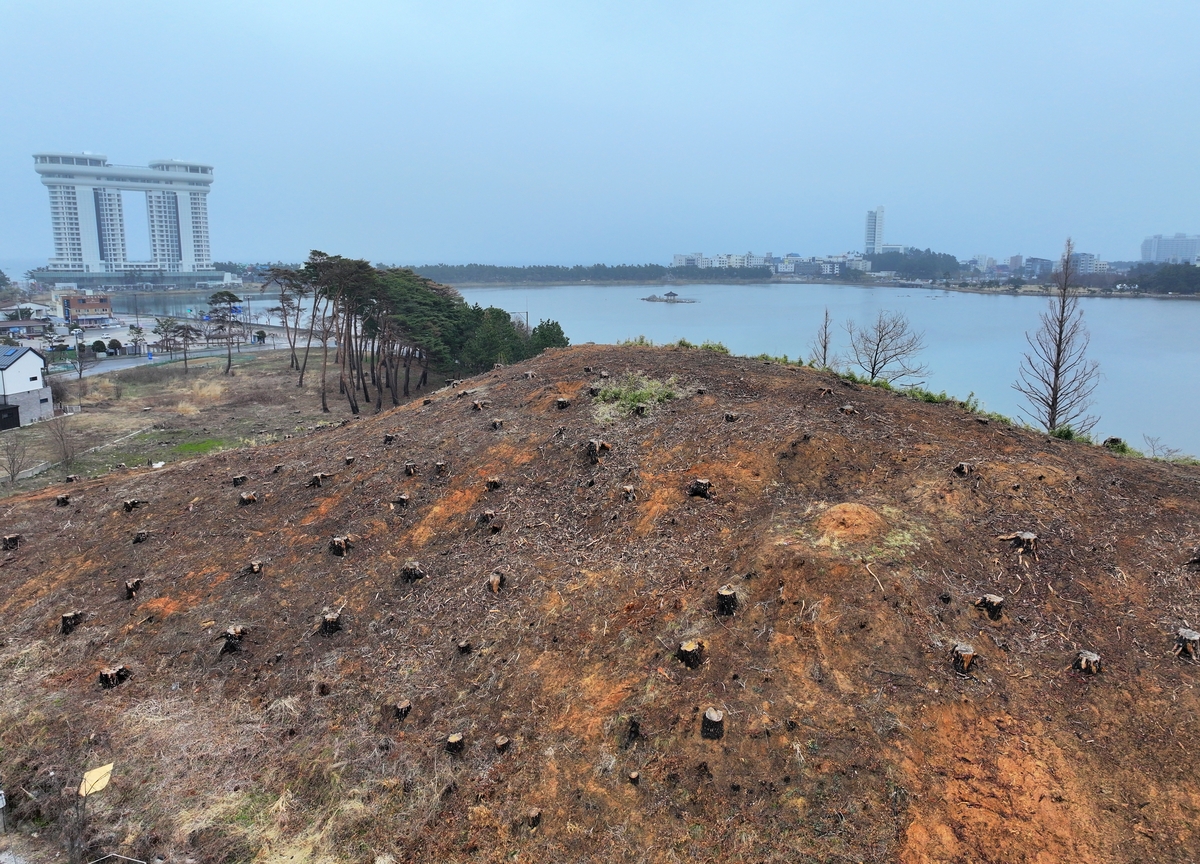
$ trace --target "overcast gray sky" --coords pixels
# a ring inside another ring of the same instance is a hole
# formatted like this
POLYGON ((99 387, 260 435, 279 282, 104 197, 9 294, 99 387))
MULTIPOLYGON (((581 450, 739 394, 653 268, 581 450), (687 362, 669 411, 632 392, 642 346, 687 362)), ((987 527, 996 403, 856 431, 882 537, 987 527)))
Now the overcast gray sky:
POLYGON ((122 165, 173 157, 209 162, 217 178, 209 199, 213 254, 217 260, 300 260, 311 247, 390 263, 668 263, 672 252, 766 251, 817 254, 861 248, 865 210, 887 206, 887 239, 959 254, 1056 256, 1065 237, 1111 261, 1134 258, 1148 233, 1200 232, 1199 4, 1193 0, 942 2, 517 2, 163 2, 0 2, 0 259, 45 259, 52 249, 47 196, 32 168, 31 153, 44 150, 101 152, 122 165))

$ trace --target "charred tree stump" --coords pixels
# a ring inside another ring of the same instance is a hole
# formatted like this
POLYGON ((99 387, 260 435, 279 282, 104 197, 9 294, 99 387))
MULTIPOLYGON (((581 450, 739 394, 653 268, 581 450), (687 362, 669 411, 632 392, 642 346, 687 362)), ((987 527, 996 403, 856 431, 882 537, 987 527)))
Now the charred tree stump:
POLYGON ((491 421, 491 428, 498 431, 502 429, 504 425, 504 418, 493 418, 491 421))
POLYGON ((739 418, 739 414, 732 412, 725 412, 724 418, 726 422, 736 422, 739 418))
POLYGON ((487 583, 488 587, 493 594, 499 594, 500 589, 505 587, 506 579, 503 573, 495 572, 489 576, 487 583))
POLYGON ((568 398, 560 397, 556 399, 555 405, 558 410, 565 410, 571 406, 571 402, 568 398))
POLYGON ((687 491, 689 496, 705 498, 706 499, 711 498, 712 492, 712 483, 706 479, 693 479, 690 483, 687 491))
POLYGON ((602 369, 598 374, 601 379, 607 379, 610 377, 610 373, 602 369))
POLYGON ((139 578, 132 580, 125 581, 125 600, 135 600, 142 587, 142 580, 139 578))
POLYGON ((1176 642, 1173 652, 1175 656, 1186 656, 1195 661, 1200 655, 1200 632, 1195 631, 1187 628, 1181 628, 1177 631, 1176 642))
POLYGON ((0 543, 2 546, 3 551, 14 551, 18 549, 22 541, 22 535, 18 534, 13 534, 9 535, 5 535, 0 543))
POLYGON ((396 435, 392 433, 385 433, 383 440, 384 445, 389 445, 393 444, 396 438, 396 435))
POLYGON ((1035 533, 1023 531, 997 537, 1000 541, 1009 542, 1018 550, 1018 557, 1022 557, 1026 554, 1031 554, 1035 561, 1039 560, 1038 557, 1038 537, 1035 533))
POLYGON ((147 502, 143 500, 135 499, 130 499, 123 502, 123 508, 125 512, 132 512, 147 502))
POLYGON ((438 475, 444 475, 448 473, 448 464, 443 461, 435 462, 435 473, 438 475))
POLYGON ((414 559, 410 559, 405 562, 401 569, 401 576, 403 581, 407 583, 412 583, 425 577, 425 573, 418 562, 414 559))
POLYGON ((283 472, 284 468, 284 464, 276 464, 272 469, 272 474, 278 474, 283 472))
POLYGON ((592 374, 593 372, 593 367, 589 366, 584 366, 583 370, 585 374, 592 374))
POLYGON ((852 404, 848 403, 839 407, 839 412, 845 415, 854 415, 858 413, 852 404))
POLYGON ((601 388, 594 386, 588 387, 588 395, 593 398, 599 396, 601 388))
POLYGON ((305 484, 307 488, 321 487, 326 480, 332 479, 333 475, 323 472, 317 472, 312 475, 310 480, 305 484))
POLYGON ((258 575, 262 574, 264 567, 264 563, 260 560, 253 560, 246 566, 247 573, 253 575, 258 575))
POLYGON ((472 643, 468 640, 464 639, 459 641, 456 646, 458 653, 462 655, 466 655, 471 653, 473 649, 472 643))
POLYGON ((240 650, 241 643, 247 632, 247 627, 236 625, 228 628, 216 638, 224 640, 218 656, 222 656, 229 653, 234 653, 240 650))
POLYGON ((64 493, 56 496, 55 502, 57 507, 64 507, 69 506, 71 497, 69 493, 64 493))
POLYGON ((354 464, 356 459, 355 455, 348 455, 344 457, 344 463, 346 466, 350 466, 354 464))
POLYGON ((833 389, 829 387, 819 387, 816 394, 820 397, 831 396, 833 395, 833 389))
POLYGON ((482 411, 490 406, 490 402, 486 400, 473 400, 471 411, 482 411))
POLYGON ((482 511, 476 519, 476 523, 478 527, 484 527, 488 525, 495 519, 497 514, 494 510, 489 509, 482 511))
POLYGON ((344 536, 333 536, 329 542, 329 549, 335 556, 345 556, 350 548, 353 546, 352 538, 348 535, 344 536))
POLYGON ((413 476, 417 475, 418 467, 417 463, 410 461, 406 461, 404 465, 404 471, 406 476, 413 476))
POLYGON ((630 485, 622 486, 622 495, 624 500, 631 503, 636 501, 636 492, 634 487, 630 485))
POLYGON ((401 508, 405 508, 408 506, 410 499, 408 493, 401 493, 393 499, 392 504, 401 508))
POLYGON ((495 748, 497 752, 501 754, 505 753, 510 749, 511 741, 507 736, 501 735, 497 735, 494 740, 495 748))
POLYGON ((640 781, 640 773, 637 771, 631 771, 628 775, 628 780, 631 785, 637 786, 640 781))
POLYGON ((533 380, 537 378, 537 373, 530 371, 524 372, 522 377, 526 380, 533 380))
POLYGON ((317 631, 319 635, 327 636, 331 636, 338 632, 342 629, 341 618, 341 610, 335 612, 327 610, 322 614, 322 618, 317 631))
POLYGON ((714 707, 709 707, 703 714, 701 726, 701 737, 710 740, 718 740, 722 738, 725 732, 724 725, 724 713, 714 707))
POLYGON ((244 475, 237 475, 232 478, 232 486, 237 487, 243 485, 248 482, 248 476, 244 475))
POLYGON ((704 655, 704 646, 702 642, 694 640, 689 640, 681 643, 676 653, 677 659, 690 669, 696 669, 703 663, 704 655))
POLYGON ((494 491, 503 487, 503 481, 497 477, 490 477, 485 481, 486 487, 489 491, 494 491))
POLYGON ((257 499, 256 494, 252 492, 243 492, 239 494, 239 500, 238 502, 239 506, 245 506, 256 503, 257 499))
POLYGON ((412 707, 410 700, 405 700, 394 703, 386 703, 381 706, 381 719, 382 725, 386 728, 391 728, 400 724, 404 721, 411 711, 412 707))
POLYGON ((463 733, 455 733, 448 736, 445 742, 445 750, 452 755, 461 755, 465 746, 465 741, 463 733))
POLYGON ((529 811, 526 818, 526 822, 531 829, 537 828, 540 824, 542 819, 542 810, 535 808, 529 811))
POLYGON ((99 674, 98 681, 99 685, 105 689, 110 689, 115 687, 132 677, 133 674, 125 665, 119 666, 101 670, 99 674))
POLYGON ((738 607, 738 599, 736 591, 732 586, 727 584, 720 587, 717 592, 717 614, 725 616, 729 616, 734 614, 738 607))
POLYGON ((989 618, 994 621, 1001 618, 1005 601, 1002 596, 988 593, 984 595, 974 602, 975 607, 986 612, 989 618))
POLYGON ((960 462, 953 468, 953 472, 961 476, 967 476, 974 472, 974 468, 970 463, 964 462, 960 462))
POLYGON ((135 533, 132 542, 135 544, 145 543, 149 538, 149 531, 145 530, 140 530, 135 533))
POLYGON ((80 610, 61 614, 60 633, 65 636, 69 635, 79 626, 83 623, 86 614, 80 610))
POLYGON ((960 674, 967 674, 974 662, 977 656, 974 648, 970 644, 964 643, 959 643, 952 649, 952 662, 954 670, 960 674))
POLYGON ((1094 652, 1082 650, 1077 653, 1075 660, 1073 661, 1072 668, 1085 674, 1090 675, 1099 674, 1102 670, 1102 660, 1100 655, 1094 652))
POLYGON ((69 483, 78 482, 82 479, 80 475, 75 474, 71 474, 66 476, 65 481, 69 483))
POLYGON ((590 439, 587 445, 587 455, 591 464, 599 464, 603 453, 612 449, 609 443, 599 439, 590 439))

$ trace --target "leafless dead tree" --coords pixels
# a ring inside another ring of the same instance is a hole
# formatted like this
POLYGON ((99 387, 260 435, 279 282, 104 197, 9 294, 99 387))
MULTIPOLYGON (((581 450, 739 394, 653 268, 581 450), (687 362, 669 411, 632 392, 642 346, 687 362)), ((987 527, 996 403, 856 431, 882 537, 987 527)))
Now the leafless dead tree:
POLYGON ((41 424, 45 429, 56 454, 61 464, 66 467, 72 464, 77 453, 77 447, 74 433, 70 426, 71 415, 60 414, 41 424))
POLYGON ((876 319, 872 324, 861 328, 852 321, 847 321, 845 328, 850 338, 850 351, 847 359, 865 373, 870 381, 882 380, 890 384, 904 379, 928 375, 928 367, 917 363, 915 358, 925 347, 923 333, 913 330, 906 316, 901 312, 891 312, 880 310, 876 319))
POLYGON ((28 466, 26 441, 19 428, 11 430, 3 435, 3 440, 0 444, 0 455, 3 459, 4 468, 9 478, 9 485, 14 484, 18 475, 28 466))
POLYGON ((1180 458, 1183 454, 1182 450, 1164 445, 1160 437, 1150 436, 1143 434, 1143 438, 1145 442, 1151 458, 1171 461, 1180 458))
POLYGON ((809 362, 811 366, 822 369, 833 369, 838 365, 840 358, 832 349, 833 322, 828 307, 826 307, 821 325, 809 347, 809 362))
POLYGON ((1099 365, 1086 357, 1091 335, 1084 323, 1078 295, 1070 289, 1074 278, 1073 241, 1067 238, 1047 309, 1040 316, 1041 326, 1035 334, 1025 333, 1029 349, 1024 353, 1017 380, 1012 386, 1026 398, 1030 407, 1021 411, 1025 416, 1050 432, 1068 428, 1077 433, 1087 434, 1100 419, 1087 413, 1092 401, 1091 396, 1099 382, 1099 365))

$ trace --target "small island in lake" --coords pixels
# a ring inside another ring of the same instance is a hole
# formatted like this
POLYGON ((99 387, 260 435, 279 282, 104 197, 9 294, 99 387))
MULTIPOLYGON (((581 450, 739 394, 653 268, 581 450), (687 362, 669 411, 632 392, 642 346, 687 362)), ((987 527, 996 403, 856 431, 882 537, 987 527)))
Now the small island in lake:
POLYGON ((699 302, 694 299, 681 297, 673 291, 667 291, 664 296, 652 295, 641 299, 647 302, 682 303, 694 303, 699 302))

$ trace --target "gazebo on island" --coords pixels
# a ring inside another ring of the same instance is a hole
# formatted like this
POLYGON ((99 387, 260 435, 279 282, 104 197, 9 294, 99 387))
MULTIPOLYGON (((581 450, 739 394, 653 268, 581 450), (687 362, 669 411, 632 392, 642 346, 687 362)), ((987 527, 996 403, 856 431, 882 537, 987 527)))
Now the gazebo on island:
POLYGON ((677 292, 669 291, 665 293, 664 297, 669 301, 675 300, 678 296, 677 292))

